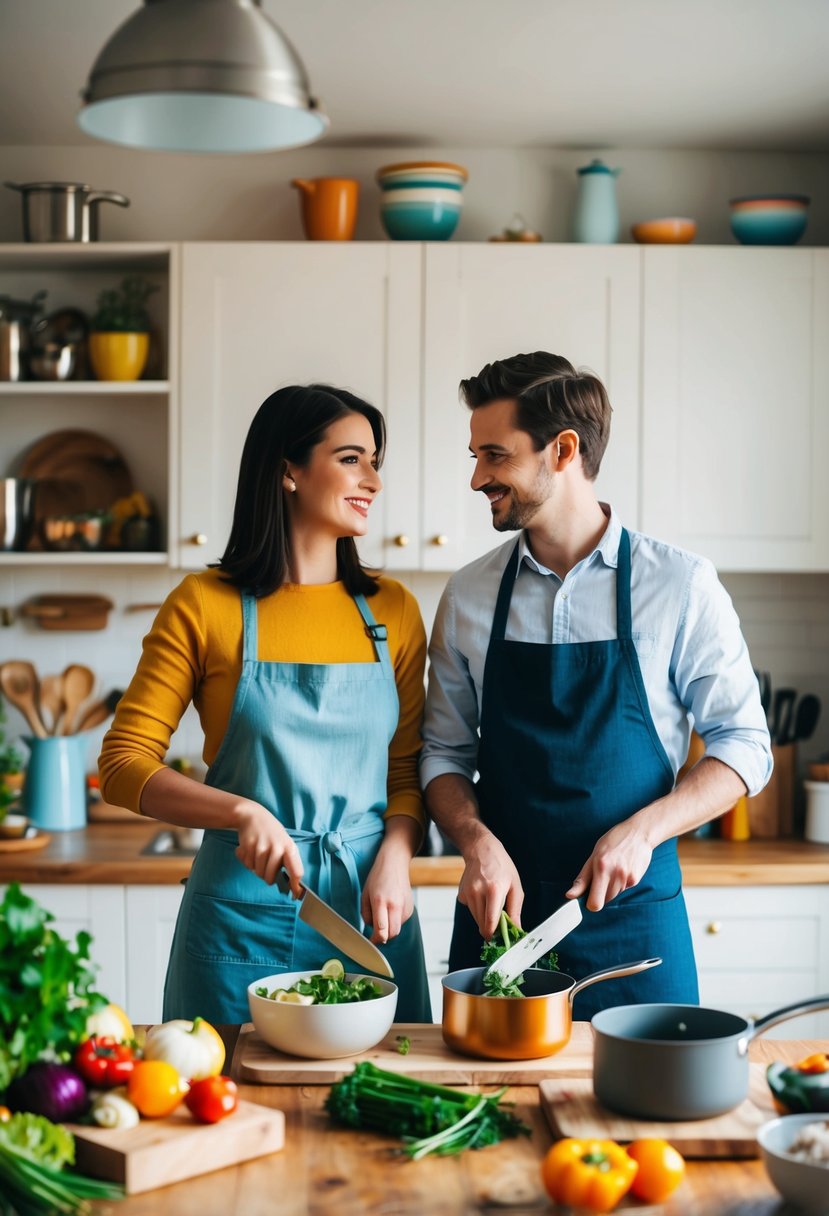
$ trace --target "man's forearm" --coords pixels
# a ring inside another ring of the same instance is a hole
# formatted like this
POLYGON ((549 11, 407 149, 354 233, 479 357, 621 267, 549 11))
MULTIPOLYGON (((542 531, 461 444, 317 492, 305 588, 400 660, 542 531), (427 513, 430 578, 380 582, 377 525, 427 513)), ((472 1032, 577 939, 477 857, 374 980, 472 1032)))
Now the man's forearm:
POLYGON ((742 796, 746 794, 746 786, 742 779, 732 768, 715 758, 703 757, 676 787, 671 793, 644 808, 631 818, 641 820, 650 847, 654 848, 665 841, 695 829, 724 813, 742 796))
POLYGON ((473 784, 464 776, 453 772, 435 777, 426 787, 425 796, 427 807, 432 818, 443 834, 447 836, 464 855, 487 830, 481 822, 473 784))

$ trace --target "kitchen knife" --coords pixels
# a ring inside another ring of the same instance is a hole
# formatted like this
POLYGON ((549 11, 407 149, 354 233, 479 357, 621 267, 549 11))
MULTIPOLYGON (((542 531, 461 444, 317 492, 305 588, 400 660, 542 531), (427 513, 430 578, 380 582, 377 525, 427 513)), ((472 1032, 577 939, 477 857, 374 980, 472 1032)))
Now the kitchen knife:
MULTIPOLYGON (((298 918, 313 928, 330 943, 364 968, 393 979, 393 970, 382 952, 358 930, 303 884, 298 918)), ((277 873, 275 882, 282 894, 291 894, 290 879, 283 869, 277 873)))
POLYGON ((530 931, 489 966, 485 977, 496 975, 502 984, 508 985, 530 968, 544 955, 582 922, 582 909, 577 899, 569 899, 549 917, 533 930, 530 931))

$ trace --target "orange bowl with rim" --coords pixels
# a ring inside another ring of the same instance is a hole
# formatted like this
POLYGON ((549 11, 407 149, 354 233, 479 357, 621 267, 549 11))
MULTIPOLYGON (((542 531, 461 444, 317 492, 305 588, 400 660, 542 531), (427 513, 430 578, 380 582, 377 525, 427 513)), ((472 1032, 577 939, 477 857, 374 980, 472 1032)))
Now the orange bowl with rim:
POLYGON ((639 222, 631 227, 631 234, 635 242, 639 243, 674 244, 686 244, 692 242, 696 234, 696 223, 693 219, 682 217, 668 217, 639 222))

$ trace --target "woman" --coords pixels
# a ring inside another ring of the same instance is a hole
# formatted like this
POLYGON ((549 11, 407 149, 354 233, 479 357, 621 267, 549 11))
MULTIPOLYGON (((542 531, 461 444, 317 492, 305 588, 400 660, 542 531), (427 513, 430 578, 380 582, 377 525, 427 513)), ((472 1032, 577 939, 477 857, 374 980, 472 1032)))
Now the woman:
POLYGON ((369 510, 382 485, 378 471, 386 438, 381 412, 344 390, 314 385, 279 389, 264 402, 251 424, 242 455, 232 528, 226 551, 213 570, 190 575, 169 595, 145 641, 141 661, 104 742, 99 767, 104 798, 168 823, 207 829, 182 900, 165 986, 164 1018, 203 1016, 214 1022, 247 1022, 247 984, 272 972, 317 968, 337 951, 297 917, 297 903, 272 884, 283 866, 296 896, 301 880, 382 946, 400 989, 397 1016, 400 1021, 431 1021, 421 938, 409 881, 409 863, 421 840, 424 817, 416 772, 424 691, 425 633, 415 599, 399 582, 369 574, 360 564, 354 538, 366 534, 369 510), (162 764, 172 734, 191 699, 198 710, 205 735, 206 783, 196 782, 162 764))

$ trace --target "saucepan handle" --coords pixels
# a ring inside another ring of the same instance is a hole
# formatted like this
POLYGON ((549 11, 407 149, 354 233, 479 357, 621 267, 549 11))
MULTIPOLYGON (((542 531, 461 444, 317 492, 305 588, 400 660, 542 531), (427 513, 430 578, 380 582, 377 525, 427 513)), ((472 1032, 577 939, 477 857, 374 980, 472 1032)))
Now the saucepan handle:
POLYGON ((114 203, 123 207, 128 207, 130 204, 130 200, 124 196, 118 193, 106 191, 91 191, 85 196, 84 203, 97 203, 105 201, 114 203))
POLYGON ((829 994, 824 994, 808 999, 802 1000, 778 1009, 756 1020, 750 1028, 745 1039, 750 1040, 764 1032, 773 1026, 781 1022, 805 1013, 813 1012, 829 1008, 829 994))
POLYGON ((571 1006, 576 995, 585 988, 597 982, 609 979, 635 974, 652 968, 662 964, 662 958, 656 957, 623 964, 592 973, 583 979, 575 983, 569 994, 569 999, 571 1006))

